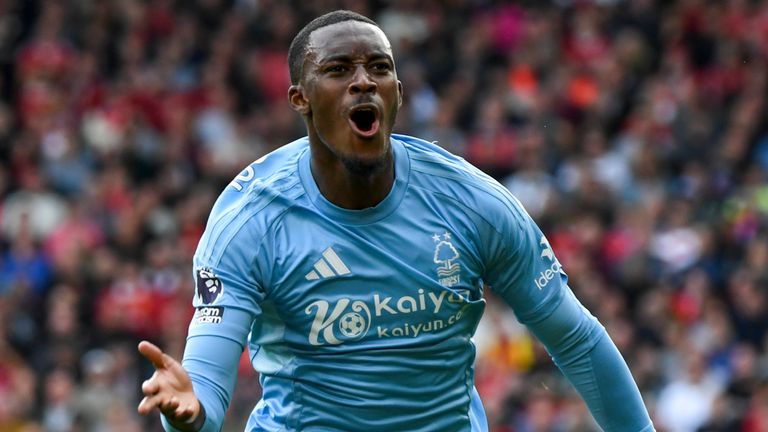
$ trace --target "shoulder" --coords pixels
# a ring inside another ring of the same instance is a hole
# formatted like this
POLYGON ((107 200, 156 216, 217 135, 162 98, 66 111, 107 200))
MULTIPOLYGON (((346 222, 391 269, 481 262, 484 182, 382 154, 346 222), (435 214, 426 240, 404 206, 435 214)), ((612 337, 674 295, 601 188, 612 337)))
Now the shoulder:
POLYGON ((393 135, 393 137, 403 143, 409 155, 411 166, 410 186, 459 203, 475 212, 489 223, 493 225, 511 220, 522 222, 528 218, 522 205, 509 190, 493 178, 459 156, 452 154, 435 143, 404 135, 393 135))
POLYGON ((305 137, 279 148, 263 156, 247 166, 226 186, 217 199, 210 213, 204 234, 198 248, 198 252, 205 251, 214 258, 219 255, 235 241, 251 242, 258 239, 266 233, 270 225, 280 218, 304 193, 298 174, 298 161, 302 154, 308 150, 308 142, 305 137))
POLYGON ((285 145, 265 155, 246 166, 232 181, 222 193, 222 197, 230 192, 237 192, 241 195, 230 195, 248 197, 257 185, 268 185, 272 183, 277 183, 283 178, 294 175, 297 170, 298 159, 304 152, 308 150, 308 141, 305 137, 285 145))

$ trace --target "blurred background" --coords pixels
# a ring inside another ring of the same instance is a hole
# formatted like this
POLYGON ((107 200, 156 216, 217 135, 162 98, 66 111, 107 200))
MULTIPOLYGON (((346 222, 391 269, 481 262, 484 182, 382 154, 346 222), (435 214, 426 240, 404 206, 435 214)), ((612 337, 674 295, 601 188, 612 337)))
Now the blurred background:
MULTIPOLYGON (((628 362, 660 432, 768 431, 768 137, 766 101, 768 73, 768 1, 733 0, 633 1, 351 0, 292 1, 278 0, 0 0, 0 432, 159 431, 158 419, 136 415, 140 384, 152 371, 134 349, 140 338, 150 338, 179 359, 192 309, 191 258, 216 195, 251 160, 305 134, 302 121, 287 105, 287 47, 297 31, 313 17, 336 8, 352 9, 378 20, 392 42, 406 98, 395 130, 435 141, 485 170, 516 194, 548 236, 579 298, 604 324, 628 362)), ((588 413, 541 348, 498 300, 490 296, 487 314, 477 332, 477 382, 494 432, 596 431, 588 413)), ((260 393, 256 375, 244 360, 225 431, 239 431, 260 393)))

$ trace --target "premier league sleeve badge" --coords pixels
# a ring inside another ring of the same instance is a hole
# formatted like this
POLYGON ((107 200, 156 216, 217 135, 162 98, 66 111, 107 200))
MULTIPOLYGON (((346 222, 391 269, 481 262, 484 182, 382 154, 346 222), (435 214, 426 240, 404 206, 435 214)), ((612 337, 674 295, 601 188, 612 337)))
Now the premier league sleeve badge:
POLYGON ((196 294, 202 303, 208 305, 213 304, 220 299, 223 294, 224 288, 221 281, 213 272, 210 268, 198 268, 195 273, 196 285, 196 294))

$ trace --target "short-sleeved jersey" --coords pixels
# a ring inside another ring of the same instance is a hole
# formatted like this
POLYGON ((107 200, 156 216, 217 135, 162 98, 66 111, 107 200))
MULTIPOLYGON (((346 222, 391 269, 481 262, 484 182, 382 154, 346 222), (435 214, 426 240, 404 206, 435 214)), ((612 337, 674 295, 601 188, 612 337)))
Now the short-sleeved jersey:
POLYGON ((487 431, 485 416, 473 382, 475 350, 471 339, 484 310, 483 288, 489 286, 507 301, 523 323, 548 316, 569 293, 567 278, 546 239, 512 195, 489 176, 430 142, 395 134, 390 141, 395 157, 395 182, 387 197, 374 208, 356 211, 336 207, 321 195, 311 173, 308 139, 293 142, 257 160, 233 180, 217 200, 194 259, 196 313, 189 330, 189 340, 199 336, 215 336, 246 345, 254 368, 260 373, 263 395, 249 419, 247 430, 487 431))

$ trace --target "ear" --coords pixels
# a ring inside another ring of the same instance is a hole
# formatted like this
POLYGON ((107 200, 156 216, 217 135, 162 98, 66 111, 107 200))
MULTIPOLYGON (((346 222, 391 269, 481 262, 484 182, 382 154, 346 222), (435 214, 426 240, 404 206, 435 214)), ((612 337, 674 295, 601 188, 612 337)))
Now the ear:
POLYGON ((288 92, 288 99, 289 103, 293 110, 303 115, 308 115, 311 110, 308 99, 304 96, 304 87, 300 84, 295 85, 290 85, 288 92))
POLYGON ((397 81, 398 89, 398 108, 401 107, 403 100, 403 86, 401 81, 399 80, 397 81))

